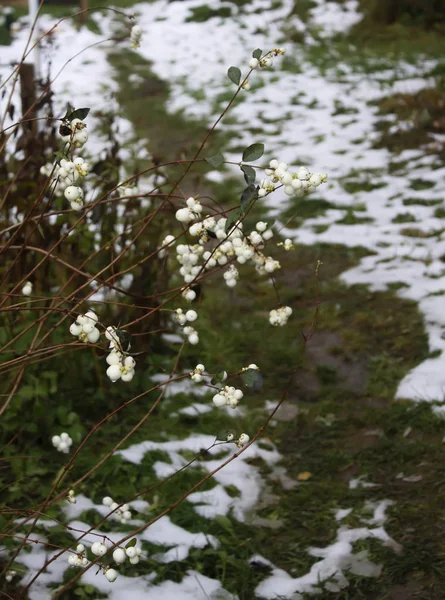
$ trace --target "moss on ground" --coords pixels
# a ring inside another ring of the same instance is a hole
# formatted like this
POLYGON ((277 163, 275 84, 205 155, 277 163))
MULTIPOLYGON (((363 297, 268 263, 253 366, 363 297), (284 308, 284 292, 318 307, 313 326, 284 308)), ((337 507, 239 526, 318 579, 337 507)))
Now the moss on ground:
MULTIPOLYGON (((375 146, 387 148, 393 152, 398 153, 409 148, 417 148, 421 146, 429 146, 431 153, 436 152, 442 159, 445 155, 443 144, 437 144, 437 135, 445 133, 445 119, 443 115, 445 104, 445 94, 442 84, 437 79, 437 88, 427 88, 413 94, 406 94, 396 93, 372 102, 378 109, 380 115, 396 115, 400 128, 394 127, 392 120, 379 121, 378 126, 380 137, 375 146)), ((413 187, 413 189, 429 189, 426 187, 413 187)))

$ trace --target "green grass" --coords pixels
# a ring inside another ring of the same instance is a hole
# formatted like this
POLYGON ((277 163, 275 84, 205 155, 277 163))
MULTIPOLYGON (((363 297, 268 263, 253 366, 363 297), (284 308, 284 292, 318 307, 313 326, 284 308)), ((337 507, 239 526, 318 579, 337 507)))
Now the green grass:
POLYGON ((305 23, 308 21, 310 15, 311 9, 315 8, 318 4, 312 0, 296 0, 291 11, 290 15, 294 15, 298 17, 305 23))
POLYGON ((346 192, 350 194, 354 194, 360 192, 371 192, 376 189, 380 189, 387 186, 387 183, 383 181, 377 181, 374 179, 369 179, 360 181, 348 180, 346 178, 342 180, 342 185, 346 192))
POLYGON ((441 199, 433 199, 411 198, 407 198, 403 200, 404 207, 405 206, 419 205, 422 206, 434 206, 442 203, 444 201, 441 199))
POLYGON ((349 225, 363 224, 370 223, 374 222, 374 219, 370 217, 365 217, 357 216, 353 210, 348 210, 343 218, 337 221, 337 223, 349 225))
POLYGON ((408 212, 404 213, 400 213, 398 214, 392 219, 392 223, 405 223, 414 222, 417 220, 414 215, 408 212))
MULTIPOLYGON (((116 97, 126 116, 134 125, 136 134, 139 138, 147 140, 147 146, 155 163, 181 160, 194 154, 207 131, 206 124, 201 121, 187 118, 180 112, 174 113, 167 111, 166 104, 170 92, 167 84, 154 74, 149 63, 139 55, 129 50, 122 50, 108 56, 115 73, 115 77, 120 87, 116 97), (129 69, 140 76, 140 81, 136 83, 129 83, 128 78, 129 69)), ((203 162, 193 166, 194 178, 187 178, 184 189, 188 195, 199 193, 205 196, 206 190, 203 181, 204 175, 210 168, 203 162)), ((212 156, 223 147, 225 135, 218 131, 208 142, 201 157, 212 156)), ((170 165, 166 170, 169 179, 174 180, 184 171, 186 165, 170 165)), ((144 163, 139 170, 148 167, 144 163)), ((137 170, 137 163, 133 169, 137 170)))
MULTIPOLYGON (((398 121, 405 125, 398 130, 392 129, 392 123, 384 118, 378 122, 377 127, 380 133, 380 138, 375 145, 379 147, 386 147, 394 152, 398 153, 408 148, 417 148, 421 146, 430 146, 429 154, 437 153, 441 158, 444 150, 439 147, 434 148, 435 134, 443 133, 445 124, 442 119, 444 96, 444 92, 440 85, 440 78, 437 78, 437 88, 427 87, 414 94, 395 93, 370 103, 378 107, 379 112, 383 117, 390 114, 397 116, 398 121)), ((413 189, 428 189, 423 187, 413 189)))
POLYGON ((229 18, 231 15, 231 7, 222 7, 218 9, 211 9, 208 5, 204 4, 203 5, 191 8, 190 12, 192 13, 187 17, 186 22, 196 22, 201 23, 209 20, 216 17, 223 18, 229 18))
POLYGON ((280 217, 283 223, 292 228, 300 226, 306 219, 313 218, 324 215, 327 210, 338 207, 321 198, 312 197, 306 198, 293 198, 289 200, 280 217))
POLYGON ((426 232, 421 229, 414 227, 406 227, 408 228, 400 229, 400 233, 408 237, 419 238, 423 238, 436 237, 440 235, 444 231, 443 229, 437 230, 431 230, 426 232))
POLYGON ((410 184, 411 189, 418 191, 429 189, 435 186, 436 182, 429 180, 425 180, 420 178, 416 178, 411 180, 411 186, 410 184))
MULTIPOLYGON (((310 28, 310 33, 316 42, 305 48, 306 55, 310 63, 318 67, 322 75, 336 73, 338 81, 347 75, 340 66, 345 63, 356 72, 377 76, 379 71, 392 70, 399 60, 422 66, 419 56, 441 60, 442 56, 444 26, 443 22, 434 28, 426 29, 416 23, 406 22, 398 22, 392 25, 385 25, 371 17, 374 0, 362 0, 360 10, 365 13, 365 18, 361 21, 346 35, 341 33, 334 37, 325 39, 319 36, 316 28, 310 28)), ((312 0, 296 1, 289 16, 296 14, 303 22, 308 22, 311 10, 316 5, 312 0)), ((284 27, 285 38, 299 44, 304 44, 304 35, 296 28, 292 26, 291 22, 284 27)), ((285 64, 286 69, 298 73, 302 69, 299 62, 286 59, 285 64)), ((410 136, 405 136, 399 140, 401 149, 403 142, 410 136)), ((432 75, 441 78, 442 70, 432 75)), ((397 146, 397 139, 394 139, 393 146, 397 146)), ((393 78, 397 78, 396 71, 393 78)))

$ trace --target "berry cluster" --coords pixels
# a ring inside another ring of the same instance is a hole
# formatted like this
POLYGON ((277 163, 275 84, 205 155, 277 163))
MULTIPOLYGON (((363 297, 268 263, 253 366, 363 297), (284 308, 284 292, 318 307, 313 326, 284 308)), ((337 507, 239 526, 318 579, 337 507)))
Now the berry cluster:
POLYGON ((63 125, 71 131, 67 134, 61 136, 63 141, 69 143, 73 147, 78 149, 84 146, 88 139, 88 134, 86 130, 86 124, 82 120, 78 118, 74 118, 68 123, 63 125))
POLYGON ((140 41, 142 37, 142 32, 143 34, 141 27, 137 25, 134 25, 131 30, 130 41, 131 39, 131 48, 136 49, 140 47, 140 41))
POLYGON ((250 438, 247 434, 243 433, 236 439, 235 440, 235 435, 232 433, 228 433, 227 436, 226 441, 230 443, 231 442, 236 443, 237 447, 241 448, 249 443, 250 439, 250 438))
MULTIPOLYGON (((276 48, 268 52, 261 56, 261 50, 257 50, 253 53, 253 57, 249 60, 249 66, 252 71, 257 69, 262 70, 272 67, 273 63, 273 57, 280 55, 284 55, 286 51, 282 48, 276 48)), ((246 90, 249 90, 251 86, 247 78, 242 82, 241 87, 246 90)))
POLYGON ((292 308, 288 306, 283 306, 279 308, 271 310, 269 318, 270 324, 274 326, 284 326, 287 322, 292 313, 292 308))
POLYGON ((183 289, 182 296, 186 301, 191 302, 196 299, 196 292, 190 288, 183 289))
POLYGON ((124 549, 120 548, 116 548, 113 553, 113 557, 114 561, 118 564, 123 564, 128 557, 130 563, 134 565, 139 563, 141 554, 142 552, 140 547, 131 546, 124 549))
POLYGON ((132 517, 131 512, 129 509, 130 508, 128 504, 124 504, 121 506, 118 505, 118 503, 114 502, 112 498, 107 496, 103 498, 102 503, 112 511, 114 511, 112 516, 122 524, 127 524, 132 517))
POLYGON ((235 287, 239 278, 239 272, 235 265, 230 265, 228 269, 223 273, 223 277, 227 286, 230 287, 235 287))
POLYGON ((191 283, 202 270, 202 267, 197 264, 204 252, 203 246, 198 244, 192 245, 179 244, 176 249, 177 254, 176 258, 181 265, 179 272, 184 279, 185 283, 191 283))
POLYGON ((180 308, 179 308, 175 310, 175 315, 174 317, 176 321, 177 321, 179 325, 183 326, 188 322, 194 322, 198 317, 198 313, 194 310, 189 310, 184 313, 182 309, 180 308))
POLYGON ((175 240, 175 237, 172 235, 167 235, 162 242, 160 248, 158 252, 158 254, 160 258, 164 258, 166 254, 167 247, 171 245, 175 240))
POLYGON ((237 441, 235 442, 238 447, 240 448, 248 444, 250 440, 250 438, 248 434, 244 433, 242 433, 239 437, 237 441))
POLYGON ((184 223, 188 223, 200 217, 202 210, 202 206, 198 200, 192 197, 191 197, 186 200, 187 207, 179 209, 176 213, 175 216, 178 221, 184 223))
POLYGON ((75 322, 70 325, 70 333, 84 343, 92 343, 94 344, 99 340, 100 332, 96 325, 98 321, 98 317, 95 312, 90 310, 86 313, 77 317, 75 322))
POLYGON ((277 243, 277 246, 282 246, 286 252, 287 251, 293 250, 296 248, 291 239, 287 238, 286 238, 284 242, 281 242, 277 243))
MULTIPOLYGON (((129 342, 124 348, 121 338, 126 333, 113 326, 106 328, 105 337, 110 341, 109 346, 110 352, 106 358, 107 365, 109 365, 106 372, 111 381, 115 382, 120 379, 125 382, 131 381, 134 378, 136 362, 133 357, 127 354, 130 347, 129 342)), ((75 322, 71 324, 70 329, 71 334, 77 337, 81 341, 85 343, 95 343, 99 340, 100 332, 97 327, 98 317, 95 312, 90 310, 86 313, 77 317, 75 322)), ((193 313, 196 311, 188 311, 193 313)))
POLYGON ((84 195, 81 187, 77 186, 70 185, 65 189, 64 194, 65 197, 70 203, 71 208, 76 211, 80 211, 84 205, 83 200, 84 195))
POLYGON ((249 62, 249 67, 252 69, 266 69, 271 67, 273 63, 272 57, 285 54, 285 48, 275 48, 267 53, 262 57, 258 58, 252 57, 249 62))
POLYGON ((288 165, 273 158, 269 164, 270 168, 265 170, 266 178, 261 181, 260 188, 257 195, 261 198, 269 194, 275 190, 275 184, 281 183, 284 187, 284 193, 290 196, 294 196, 300 198, 312 191, 320 185, 326 182, 328 177, 325 173, 310 173, 306 167, 300 167, 296 173, 292 173, 288 171, 288 165))
POLYGON ((72 438, 70 437, 68 433, 64 432, 59 435, 53 436, 51 441, 54 447, 60 452, 64 453, 68 453, 73 442, 72 438))
POLYGON ((57 186, 57 191, 63 191, 65 197, 70 203, 72 209, 78 211, 83 207, 83 200, 84 194, 82 188, 77 185, 76 184, 89 173, 90 168, 90 164, 80 157, 76 157, 73 161, 68 161, 65 159, 60 160, 60 166, 55 170, 56 178, 54 181, 57 186))
POLYGON ((255 370, 259 371, 260 370, 258 366, 257 365, 252 363, 246 367, 241 368, 240 372, 243 372, 249 370, 255 370))
POLYGON ((327 182, 327 175, 324 173, 317 173, 311 174, 307 168, 303 166, 296 172, 289 172, 287 164, 274 159, 269 162, 270 168, 265 170, 266 177, 261 181, 258 196, 263 197, 275 190, 275 184, 282 184, 284 187, 284 192, 289 196, 301 197, 307 194, 323 183, 327 182))
MULTIPOLYGON (((133 566, 139 563, 142 552, 141 547, 136 547, 134 539, 133 545, 128 545, 125 549, 118 547, 115 548, 112 555, 113 559, 116 564, 122 564, 128 559, 133 566)), ((68 560, 69 565, 75 567, 87 567, 89 563, 87 556, 87 551, 84 544, 78 544, 75 552, 70 553, 68 560)), ((92 554, 97 557, 101 558, 107 554, 108 549, 104 542, 97 541, 92 544, 90 549, 92 554)), ((99 568, 102 569, 105 576, 109 582, 114 582, 118 576, 118 572, 109 565, 104 566, 99 563, 99 568)))
POLYGON ((202 364, 198 364, 195 368, 190 374, 191 379, 196 383, 199 383, 203 381, 203 374, 205 370, 205 366, 202 364))
POLYGON ((183 328, 183 333, 187 336, 188 342, 192 345, 197 345, 199 342, 199 337, 197 332, 194 328, 190 326, 187 326, 183 328))
MULTIPOLYGON (((280 263, 271 257, 264 255, 262 251, 266 242, 273 237, 273 232, 265 222, 258 222, 254 230, 249 235, 244 235, 242 222, 237 222, 229 232, 225 231, 227 219, 223 217, 217 220, 213 217, 208 217, 203 220, 194 224, 190 227, 189 232, 192 236, 199 237, 199 243, 193 245, 179 244, 176 249, 178 261, 181 265, 179 272, 184 278, 184 282, 189 284, 205 269, 210 269, 219 265, 224 266, 234 259, 240 264, 244 264, 250 260, 254 263, 258 272, 263 275, 270 274, 280 268, 280 263), (203 245, 209 242, 211 238, 215 238, 221 242, 213 249, 204 251, 203 245), (204 262, 200 265, 201 257, 204 262)), ((224 273, 225 283, 230 287, 234 287, 239 279, 239 272, 232 263, 224 273)), ((187 299, 194 299, 195 293, 187 288, 182 292, 187 299)), ((172 235, 167 242, 170 243, 174 239, 172 235)))
POLYGON ((32 282, 28 281, 27 280, 22 288, 22 294, 25 296, 30 296, 32 292, 33 288, 33 286, 32 282))
POLYGON ((220 389, 219 389, 217 394, 213 398, 213 402, 217 407, 221 407, 226 405, 232 408, 236 408, 239 402, 243 397, 243 393, 241 389, 237 389, 232 386, 226 386, 220 389))
POLYGON ((69 566, 80 567, 84 567, 88 566, 89 562, 86 556, 86 550, 84 544, 78 544, 76 548, 76 553, 71 553, 68 559, 69 566))
POLYGON ((113 326, 111 326, 106 329, 105 336, 109 341, 109 348, 111 351, 105 360, 109 366, 106 372, 108 376, 113 383, 120 379, 125 382, 129 382, 134 378, 135 371, 136 360, 131 356, 125 355, 129 349, 129 345, 125 348, 123 347, 122 342, 119 336, 120 330, 113 326))
POLYGON ((97 542, 93 543, 91 547, 91 551, 95 556, 102 557, 107 553, 107 549, 106 545, 102 542, 97 542))
POLYGON ((187 322, 194 322, 198 317, 198 313, 194 310, 189 310, 184 313, 182 309, 180 307, 174 311, 174 319, 179 325, 183 327, 183 332, 187 337, 190 344, 195 345, 199 343, 199 337, 197 331, 193 327, 189 326, 185 326, 187 322))
POLYGON ((125 382, 129 382, 133 379, 135 372, 135 368, 136 362, 132 356, 125 356, 117 351, 113 350, 106 358, 108 366, 106 373, 110 380, 114 383, 120 379, 125 382))

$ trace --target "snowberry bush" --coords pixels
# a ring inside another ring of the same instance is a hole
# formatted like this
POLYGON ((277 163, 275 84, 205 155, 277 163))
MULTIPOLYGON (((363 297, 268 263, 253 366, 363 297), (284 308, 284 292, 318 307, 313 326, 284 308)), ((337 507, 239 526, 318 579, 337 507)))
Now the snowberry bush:
MULTIPOLYGON (((123 161, 99 160, 88 149, 90 108, 69 105, 64 115, 40 117, 43 127, 19 158, 15 152, 16 135, 27 115, 1 132, 0 142, 4 153, 0 167, 10 183, 3 187, 0 272, 2 289, 0 300, 2 390, 0 412, 8 437, 21 442, 11 446, 18 455, 40 451, 49 464, 60 454, 68 456, 55 465, 41 492, 38 506, 21 507, 4 515, 1 524, 2 538, 10 551, 3 568, 9 583, 17 573, 9 567, 19 564, 28 544, 39 542, 35 532, 41 515, 48 515, 60 503, 75 504, 89 477, 150 417, 171 382, 187 380, 208 389, 207 402, 221 410, 238 408, 248 388, 259 391, 262 381, 261 364, 239 365, 238 372, 227 373, 225 364, 189 364, 182 358, 192 346, 199 357, 200 339, 208 334, 200 325, 201 294, 207 280, 219 281, 221 294, 237 293, 233 288, 254 273, 272 283, 264 307, 264 332, 274 327, 292 326, 292 308, 277 302, 274 275, 282 266, 276 256, 277 245, 292 252, 292 241, 277 242, 274 224, 258 218, 252 228, 244 225, 268 196, 281 189, 289 196, 304 197, 327 181, 327 175, 313 171, 311 166, 290 166, 277 158, 263 162, 264 143, 252 142, 234 162, 220 153, 209 156, 206 149, 207 136, 196 153, 186 161, 182 176, 174 183, 166 178, 163 165, 148 161, 143 173, 127 172, 123 161), (222 208, 197 196, 184 197, 182 182, 199 162, 217 170, 227 163, 239 169, 240 197, 228 199, 228 205, 222 208), (122 439, 112 439, 92 468, 79 467, 92 436, 112 418, 123 419, 128 405, 155 392, 159 395, 151 407, 122 439), (169 376, 160 383, 150 382, 152 349, 161 347, 163 335, 181 336, 180 350, 170 363, 169 376)), ((57 598, 91 567, 113 583, 129 565, 137 565, 144 555, 135 537, 153 521, 138 526, 116 543, 96 532, 103 526, 128 525, 132 518, 129 502, 135 498, 114 499, 107 495, 102 501, 106 516, 88 530, 78 531, 72 543, 58 546, 58 552, 75 571, 53 598, 57 598), (93 528, 96 540, 89 542, 93 528)), ((249 90, 250 81, 285 53, 282 47, 264 51, 256 49, 243 68, 229 67, 228 76, 235 86, 234 97, 249 90)), ((260 435, 260 431, 230 433, 219 440, 217 431, 203 432, 215 436, 215 444, 231 444, 234 450, 233 459, 260 435)), ((128 45, 135 49, 144 43, 144 32, 130 19, 128 45)), ((44 568, 35 571, 18 598, 23 596, 55 558, 48 558, 44 568)), ((15 69, 3 89, 16 85, 19 69, 15 69)), ((11 115, 12 93, 5 111, 11 115)), ((113 154, 105 146, 104 155, 109 158, 113 154)))

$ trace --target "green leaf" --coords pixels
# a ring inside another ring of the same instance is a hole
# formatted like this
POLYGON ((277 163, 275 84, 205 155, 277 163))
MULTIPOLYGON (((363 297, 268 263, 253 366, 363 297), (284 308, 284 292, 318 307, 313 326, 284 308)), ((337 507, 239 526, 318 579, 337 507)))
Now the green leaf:
POLYGON ((227 375, 227 374, 224 370, 220 370, 218 371, 217 371, 213 378, 211 380, 211 384, 214 385, 221 383, 226 379, 227 375))
POLYGON ((66 159, 64 160, 69 160, 69 158, 66 154, 62 152, 57 151, 53 153, 59 160, 66 159))
POLYGON ((259 370, 255 369, 247 369, 240 374, 242 380, 245 385, 250 388, 254 391, 258 391, 262 388, 263 382, 263 378, 259 370))
POLYGON ((124 330, 117 328, 115 331, 115 335, 118 339, 119 344, 124 352, 128 352, 131 346, 130 341, 130 334, 125 330, 124 330))
POLYGON ((43 371, 41 375, 42 378, 46 378, 48 380, 49 384, 49 394, 53 394, 57 391, 58 387, 58 373, 55 371, 43 371))
POLYGON ((260 143, 257 143, 250 146, 244 150, 242 158, 243 161, 250 162, 261 158, 264 152, 264 144, 260 143))
POLYGON ((89 593, 87 594, 92 594, 96 593, 96 589, 93 585, 89 584, 86 584, 84 590, 85 588, 85 592, 89 593))
POLYGON ((226 233, 230 231, 233 227, 237 221, 239 221, 244 214, 244 212, 241 208, 231 213, 233 214, 227 219, 227 221, 225 227, 225 231, 226 233))
POLYGON ((241 165, 240 167, 243 173, 244 173, 244 177, 247 184, 249 185, 254 183, 256 178, 256 174, 255 170, 251 167, 247 165, 241 165))
POLYGON ((233 533, 233 528, 232 523, 229 518, 224 515, 221 514, 214 516, 213 521, 218 525, 230 533, 233 533))
POLYGON ((218 441, 222 441, 226 442, 227 438, 228 432, 227 428, 223 429, 219 429, 217 432, 216 438, 218 441))
POLYGON ((135 547, 133 546, 135 546, 137 542, 137 538, 132 538, 125 546, 125 548, 135 547))
POLYGON ((81 120, 84 120, 88 115, 90 111, 90 108, 79 108, 70 113, 68 117, 67 115, 67 120, 71 122, 73 119, 77 118, 81 120))
POLYGON ((40 224, 37 224, 37 228, 39 232, 43 239, 45 239, 45 235, 43 229, 40 224))
POLYGON ((262 50, 261 49, 257 49, 252 53, 252 57, 258 59, 260 59, 262 54, 262 50))
POLYGON ((227 73, 229 78, 235 85, 239 85, 241 78, 241 72, 239 68, 233 66, 228 69, 228 73, 227 73))
POLYGON ((72 425, 77 422, 79 421, 79 416, 74 412, 72 411, 68 413, 67 418, 67 424, 72 425))
POLYGON ((224 162, 225 160, 224 156, 220 153, 219 152, 213 156, 205 158, 204 160, 212 166, 216 168, 220 167, 224 162))
POLYGON ((250 184, 242 193, 240 201, 241 207, 244 215, 251 202, 257 198, 257 188, 254 184, 250 184))
POLYGON ((62 119, 62 121, 64 121, 68 120, 71 113, 73 112, 74 108, 68 101, 66 113, 62 119))

